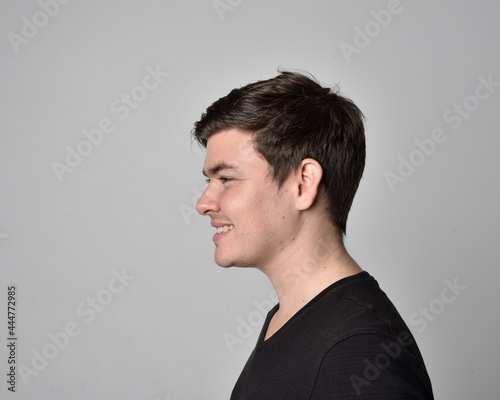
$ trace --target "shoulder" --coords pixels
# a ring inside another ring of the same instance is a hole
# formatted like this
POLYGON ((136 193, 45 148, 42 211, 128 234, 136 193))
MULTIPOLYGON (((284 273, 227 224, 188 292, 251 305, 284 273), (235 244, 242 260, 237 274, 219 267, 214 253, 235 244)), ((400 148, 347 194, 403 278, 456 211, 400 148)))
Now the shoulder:
POLYGON ((308 324, 312 323, 321 328, 314 331, 326 333, 329 338, 328 348, 337 341, 343 339, 346 335, 367 332, 396 336, 399 332, 409 330, 391 301, 381 289, 375 279, 365 271, 339 281, 327 288, 308 304, 300 315, 308 324))
POLYGON ((395 337, 382 333, 360 332, 348 335, 334 345, 325 353, 318 369, 311 400, 355 397, 360 399, 369 398, 406 399, 432 399, 432 388, 422 359, 410 349, 413 344, 413 338, 409 332, 404 332, 395 337))

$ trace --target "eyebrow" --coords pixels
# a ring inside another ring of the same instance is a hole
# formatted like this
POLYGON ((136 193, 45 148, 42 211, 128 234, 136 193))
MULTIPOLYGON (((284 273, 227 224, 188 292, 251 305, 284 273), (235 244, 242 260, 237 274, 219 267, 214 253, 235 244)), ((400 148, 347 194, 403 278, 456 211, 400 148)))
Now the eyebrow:
POLYGON ((202 170, 202 174, 206 177, 217 174, 221 171, 230 170, 235 172, 239 172, 240 170, 237 166, 229 164, 222 162, 208 169, 208 171, 202 170))

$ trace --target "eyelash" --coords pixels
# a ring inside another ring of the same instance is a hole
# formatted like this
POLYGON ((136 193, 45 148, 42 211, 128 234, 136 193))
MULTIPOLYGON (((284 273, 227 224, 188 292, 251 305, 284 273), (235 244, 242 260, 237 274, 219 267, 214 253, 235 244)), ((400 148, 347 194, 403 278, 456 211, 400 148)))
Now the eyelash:
MULTIPOLYGON (((232 178, 223 177, 219 177, 218 180, 222 181, 222 183, 224 183, 228 182, 232 180, 232 178)), ((210 182, 210 178, 208 178, 207 177, 206 181, 209 185, 210 182)))

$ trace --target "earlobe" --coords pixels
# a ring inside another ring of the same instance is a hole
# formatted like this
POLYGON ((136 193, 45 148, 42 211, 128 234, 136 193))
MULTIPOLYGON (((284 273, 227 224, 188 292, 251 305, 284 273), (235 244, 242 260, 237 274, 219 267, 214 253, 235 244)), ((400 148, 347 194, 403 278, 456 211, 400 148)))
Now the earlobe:
POLYGON ((320 164, 315 159, 308 158, 301 161, 297 171, 297 177, 299 180, 299 188, 297 200, 297 205, 300 210, 306 210, 312 206, 318 194, 318 190, 323 174, 323 170, 320 164))

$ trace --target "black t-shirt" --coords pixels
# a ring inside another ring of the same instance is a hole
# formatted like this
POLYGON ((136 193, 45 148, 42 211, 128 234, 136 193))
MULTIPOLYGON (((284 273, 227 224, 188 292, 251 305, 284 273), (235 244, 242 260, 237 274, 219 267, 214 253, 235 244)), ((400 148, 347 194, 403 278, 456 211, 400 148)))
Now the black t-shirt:
POLYGON ((264 338, 271 318, 278 309, 279 303, 268 314, 256 346, 249 358, 232 392, 231 400, 264 400, 389 399, 433 399, 431 384, 421 354, 411 333, 392 303, 380 288, 376 280, 365 271, 336 282, 324 290, 302 308, 280 329, 265 342, 264 338))

